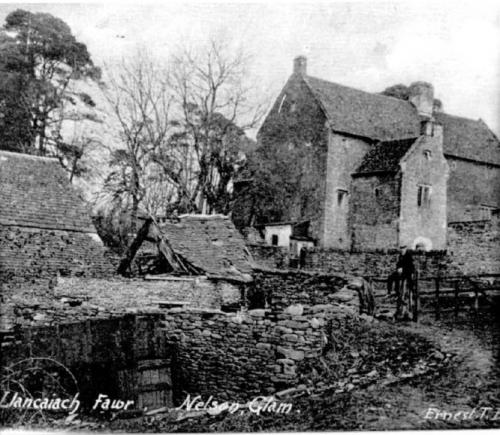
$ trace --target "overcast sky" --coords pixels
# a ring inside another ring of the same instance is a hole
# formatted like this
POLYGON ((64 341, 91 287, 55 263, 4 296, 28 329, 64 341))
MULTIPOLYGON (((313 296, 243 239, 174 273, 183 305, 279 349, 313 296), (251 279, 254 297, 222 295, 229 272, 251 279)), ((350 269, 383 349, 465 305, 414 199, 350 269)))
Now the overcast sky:
POLYGON ((0 18, 2 22, 8 13, 18 7, 52 13, 68 23, 79 40, 86 43, 96 64, 111 63, 122 56, 129 56, 142 46, 147 46, 159 56, 166 57, 173 48, 186 41, 193 45, 206 39, 207 35, 222 34, 244 47, 253 57, 250 73, 275 97, 292 71, 292 59, 299 54, 308 56, 308 74, 376 93, 393 84, 423 80, 431 82, 447 113, 485 120, 496 133, 500 133, 500 1, 456 1, 451 2, 435 1, 359 2, 271 2, 249 3, 221 1, 217 2, 156 2, 147 4, 129 3, 125 5, 116 3, 34 4, 0 4, 0 18))

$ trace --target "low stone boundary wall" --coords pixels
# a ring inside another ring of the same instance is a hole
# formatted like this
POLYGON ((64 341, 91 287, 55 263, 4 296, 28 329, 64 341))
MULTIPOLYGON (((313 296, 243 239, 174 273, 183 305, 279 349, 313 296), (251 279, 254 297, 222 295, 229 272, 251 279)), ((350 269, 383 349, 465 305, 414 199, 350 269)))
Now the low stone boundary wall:
MULTIPOLYGON (((343 274, 358 276, 369 276, 386 277, 394 272, 399 252, 395 250, 387 251, 353 251, 333 249, 323 249, 317 248, 313 250, 308 250, 305 259, 304 270, 311 270, 320 271, 324 273, 343 274)), ((428 252, 415 252, 414 257, 415 265, 421 276, 434 276, 446 274, 449 270, 453 270, 453 262, 449 255, 444 251, 432 251, 428 252)))
POLYGON ((287 268, 289 263, 289 253, 288 249, 281 247, 263 244, 264 243, 247 243, 246 245, 255 263, 261 266, 269 268, 287 268))
POLYGON ((277 312, 281 311, 286 307, 292 304, 301 304, 308 305, 325 304, 336 302, 335 293, 339 292, 347 282, 345 275, 320 273, 293 269, 288 270, 270 269, 254 267, 254 280, 248 298, 250 303, 250 307, 258 306, 263 307, 267 304, 273 311, 277 312))
POLYGON ((332 305, 318 305, 310 307, 295 305, 278 315, 274 321, 269 312, 261 309, 251 310, 247 313, 229 314, 215 312, 173 309, 163 317, 162 328, 167 342, 174 346, 175 361, 172 374, 175 380, 176 397, 182 398, 187 394, 199 394, 206 398, 213 396, 215 400, 245 400, 272 393, 300 383, 302 366, 309 360, 319 357, 327 341, 325 332, 328 322, 337 321, 336 327, 340 329, 344 319, 354 316, 347 309, 332 305))
POLYGON ((158 308, 158 301, 165 300, 183 301, 194 307, 219 308, 223 305, 239 303, 241 299, 241 291, 238 285, 222 280, 214 280, 203 277, 165 277, 154 279, 83 279, 58 277, 54 292, 54 296, 58 298, 65 297, 90 299, 93 304, 119 308, 158 308))

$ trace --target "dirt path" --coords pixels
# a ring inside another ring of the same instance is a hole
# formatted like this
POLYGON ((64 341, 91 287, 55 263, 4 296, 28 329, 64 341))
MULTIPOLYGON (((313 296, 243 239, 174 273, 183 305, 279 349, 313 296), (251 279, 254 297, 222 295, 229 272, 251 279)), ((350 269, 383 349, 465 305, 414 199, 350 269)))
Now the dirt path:
MULTIPOLYGON (((381 406, 374 410, 370 410, 360 423, 363 428, 369 430, 459 428, 488 427, 500 427, 500 416, 494 420, 496 409, 500 407, 500 370, 498 357, 500 346, 500 330, 497 318, 493 312, 476 319, 464 317, 457 320, 445 320, 438 324, 430 319, 425 318, 418 324, 408 325, 407 329, 424 335, 432 340, 443 353, 450 353, 454 355, 452 364, 441 374, 428 378, 423 378, 405 385, 398 385, 376 393, 380 396, 376 400, 381 406), (457 420, 445 419, 443 414, 436 419, 436 410, 452 413, 472 411, 476 407, 475 413, 466 417, 462 414, 457 420), (485 413, 487 418, 478 419, 484 408, 493 408, 485 413)), ((364 400, 370 400, 365 395, 364 400)))

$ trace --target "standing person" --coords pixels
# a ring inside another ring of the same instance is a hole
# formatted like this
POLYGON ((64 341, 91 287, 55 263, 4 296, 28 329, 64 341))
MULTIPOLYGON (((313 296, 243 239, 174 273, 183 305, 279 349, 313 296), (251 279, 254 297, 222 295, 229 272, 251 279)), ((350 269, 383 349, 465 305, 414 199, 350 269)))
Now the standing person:
POLYGON ((396 265, 396 269, 388 278, 387 285, 388 295, 394 292, 397 297, 399 294, 399 290, 402 284, 402 281, 406 278, 411 278, 414 272, 414 268, 412 252, 408 251, 406 244, 405 245, 400 246, 400 253, 396 265))
POLYGON ((413 274, 415 271, 415 267, 414 265, 412 252, 408 250, 406 245, 400 246, 400 254, 396 266, 398 274, 403 278, 412 278, 413 274))
POLYGON ((412 252, 407 249, 407 246, 404 245, 400 247, 400 254, 396 266, 396 288, 397 300, 396 319, 404 320, 411 317, 410 311, 412 307, 409 307, 410 299, 410 294, 413 290, 413 282, 415 269, 412 252))

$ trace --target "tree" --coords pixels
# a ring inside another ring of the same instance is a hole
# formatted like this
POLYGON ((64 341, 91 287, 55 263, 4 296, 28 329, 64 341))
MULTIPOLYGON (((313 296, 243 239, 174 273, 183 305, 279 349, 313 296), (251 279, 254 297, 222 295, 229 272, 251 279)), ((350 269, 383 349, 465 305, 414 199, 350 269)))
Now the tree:
POLYGON ((404 100, 408 100, 409 96, 409 89, 406 85, 402 84, 397 84, 387 88, 383 91, 380 93, 383 95, 389 96, 400 99, 404 100))
POLYGON ((165 77, 165 70, 159 66, 146 55, 140 53, 131 61, 122 61, 115 73, 109 71, 109 84, 106 95, 119 130, 120 149, 111 150, 110 166, 112 170, 105 181, 104 194, 111 195, 111 199, 115 206, 118 202, 121 207, 130 212, 130 233, 136 233, 138 213, 141 207, 148 213, 154 215, 172 197, 163 173, 155 169, 153 156, 167 140, 170 124, 169 114, 171 98, 165 77), (164 189, 157 189, 160 185, 164 189))
MULTIPOLYGON (((188 187, 183 193, 190 211, 228 213, 231 209, 232 201, 231 182, 244 156, 245 147, 251 143, 245 135, 245 131, 255 127, 264 114, 263 105, 250 100, 251 88, 247 81, 246 66, 248 59, 241 50, 232 50, 229 45, 212 39, 207 45, 194 52, 185 48, 173 58, 170 82, 174 95, 177 109, 180 114, 177 120, 178 131, 173 145, 181 144, 193 160, 194 167, 191 171, 194 179, 184 180, 184 186, 188 187)), ((169 172, 168 165, 161 165, 169 172)), ((161 158, 156 160, 161 164, 161 158)))
POLYGON ((70 80, 84 76, 95 78, 100 77, 100 70, 94 66, 85 45, 77 41, 68 25, 63 20, 46 13, 34 13, 19 9, 7 15, 0 39, 0 79, 10 87, 0 92, 3 124, 8 128, 0 133, 0 142, 5 142, 9 148, 31 153, 46 154, 48 146, 57 147, 57 142, 53 140, 54 127, 60 125, 59 112, 64 102, 65 93, 70 80))
MULTIPOLYGON (((410 87, 403 84, 397 84, 387 88, 380 93, 383 95, 390 96, 396 98, 404 100, 408 100, 410 93, 410 87)), ((443 105, 441 100, 435 98, 433 101, 433 107, 434 111, 439 112, 443 111, 443 105)))

